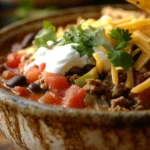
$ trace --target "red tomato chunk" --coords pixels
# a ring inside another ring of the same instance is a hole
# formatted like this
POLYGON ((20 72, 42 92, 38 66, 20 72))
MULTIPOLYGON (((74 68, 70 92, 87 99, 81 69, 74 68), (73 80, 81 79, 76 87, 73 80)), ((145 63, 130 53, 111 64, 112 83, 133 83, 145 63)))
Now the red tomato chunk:
POLYGON ((86 90, 79 87, 75 85, 71 85, 71 87, 66 91, 66 95, 65 95, 63 104, 65 107, 76 108, 84 108, 85 106, 84 99, 86 95, 86 90))
POLYGON ((23 87, 19 86, 15 86, 14 88, 14 92, 21 96, 22 96, 26 97, 30 95, 30 94, 29 90, 23 87))
POLYGON ((56 74, 47 72, 44 72, 44 80, 50 91, 59 96, 62 96, 63 97, 65 92, 70 86, 70 85, 67 80, 65 76, 60 74, 56 74))
POLYGON ((19 73, 23 73, 24 71, 24 69, 25 63, 23 62, 18 65, 18 69, 19 73))
POLYGON ((22 56, 26 54, 24 53, 11 53, 7 56, 6 60, 6 64, 9 68, 13 68, 13 69, 17 68, 20 62, 22 56))
POLYGON ((28 83, 31 83, 37 80, 38 80, 39 75, 41 74, 38 67, 37 66, 33 66, 31 67, 26 71, 25 72, 25 76, 26 78, 28 83))
POLYGON ((39 102, 46 104, 59 105, 63 104, 62 103, 62 99, 59 97, 57 97, 53 94, 49 92, 45 93, 39 100, 39 102))
POLYGON ((46 64, 45 63, 41 63, 39 66, 39 71, 42 72, 43 72, 46 66, 46 64))

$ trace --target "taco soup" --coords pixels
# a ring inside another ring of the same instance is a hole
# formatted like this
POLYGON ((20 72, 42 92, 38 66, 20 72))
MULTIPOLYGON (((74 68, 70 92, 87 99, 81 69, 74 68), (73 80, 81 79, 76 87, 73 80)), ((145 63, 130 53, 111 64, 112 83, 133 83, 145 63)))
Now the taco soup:
POLYGON ((22 42, 13 45, 10 53, 5 57, 1 57, 1 81, 0 86, 5 89, 16 95, 45 104, 73 108, 94 109, 100 111, 122 111, 143 110, 150 109, 150 28, 150 20, 147 14, 131 11, 112 9, 114 8, 107 7, 102 10, 102 16, 97 19, 92 18, 86 19, 79 16, 76 23, 57 28, 48 21, 46 19, 43 23, 43 28, 36 34, 31 33, 25 36, 22 42))

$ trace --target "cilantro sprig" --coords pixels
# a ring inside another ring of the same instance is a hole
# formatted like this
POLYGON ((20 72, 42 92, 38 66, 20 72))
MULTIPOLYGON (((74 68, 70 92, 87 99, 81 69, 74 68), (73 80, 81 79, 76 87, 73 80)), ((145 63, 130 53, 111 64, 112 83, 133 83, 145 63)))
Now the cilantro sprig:
POLYGON ((110 34, 112 38, 117 39, 115 40, 119 40, 118 41, 117 45, 115 49, 119 50, 120 49, 127 47, 130 43, 131 39, 132 41, 131 34, 130 35, 129 30, 119 29, 121 28, 115 28, 117 29, 112 29, 110 34))
POLYGON ((71 26, 69 30, 65 32, 63 38, 59 41, 58 45, 62 45, 72 43, 78 43, 78 45, 74 46, 73 46, 79 53, 81 57, 85 55, 92 56, 92 55, 94 52, 93 47, 95 47, 101 45, 109 45, 108 39, 106 38, 104 28, 99 28, 97 29, 90 26, 86 29, 82 29, 81 24, 80 24, 76 27, 71 26))
POLYGON ((56 28, 48 21, 44 21, 43 25, 43 29, 35 36, 34 43, 38 48, 43 46, 44 47, 48 47, 47 42, 51 40, 51 41, 55 42, 56 40, 56 28))
POLYGON ((131 39, 131 35, 128 30, 121 29, 119 28, 115 28, 117 29, 112 29, 110 33, 110 35, 112 38, 117 40, 117 44, 116 47, 108 51, 108 58, 115 67, 119 67, 120 66, 127 70, 134 65, 134 61, 131 55, 123 50, 123 49, 129 45, 132 38, 131 39))

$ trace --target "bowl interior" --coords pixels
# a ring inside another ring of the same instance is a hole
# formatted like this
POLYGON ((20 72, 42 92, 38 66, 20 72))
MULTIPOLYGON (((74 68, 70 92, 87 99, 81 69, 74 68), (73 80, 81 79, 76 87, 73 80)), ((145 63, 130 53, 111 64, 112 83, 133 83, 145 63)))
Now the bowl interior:
MULTIPOLYGON (((47 106, 31 101, 25 99, 17 96, 15 96, 6 91, 2 89, 0 91, 0 105, 6 104, 10 106, 11 107, 17 107, 18 110, 27 115, 36 115, 36 116, 41 118, 42 117, 46 118, 48 116, 54 116, 65 122, 68 122, 68 120, 74 122, 79 122, 83 124, 94 124, 97 126, 104 125, 111 126, 115 125, 116 126, 119 122, 119 125, 137 125, 144 124, 150 124, 150 111, 134 112, 119 112, 121 113, 115 112, 105 112, 90 110, 84 110, 60 108, 60 107, 47 106)), ((43 20, 50 20, 52 24, 58 26, 62 25, 63 26, 69 23, 74 23, 76 20, 78 16, 82 16, 84 18, 96 18, 100 17, 101 13, 101 8, 104 6, 90 6, 88 7, 83 7, 75 8, 64 10, 59 11, 55 13, 52 13, 46 16, 38 18, 24 20, 6 27, 1 30, 0 33, 0 55, 6 55, 10 50, 12 44, 21 41, 26 34, 29 33, 33 32, 35 33, 41 29, 43 22, 43 20)), ((113 7, 120 7, 128 9, 136 9, 130 5, 116 5, 113 7)))

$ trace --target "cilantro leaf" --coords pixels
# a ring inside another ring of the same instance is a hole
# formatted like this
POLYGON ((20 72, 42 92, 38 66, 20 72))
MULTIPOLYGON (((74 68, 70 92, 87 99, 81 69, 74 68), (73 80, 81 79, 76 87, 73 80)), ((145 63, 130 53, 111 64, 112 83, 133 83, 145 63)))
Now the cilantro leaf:
POLYGON ((51 40, 51 41, 55 41, 56 39, 56 30, 54 26, 48 21, 44 21, 43 28, 35 37, 34 43, 38 48, 43 46, 44 47, 48 47, 47 42, 51 40))
POLYGON ((65 32, 63 38, 61 39, 65 41, 65 44, 74 43, 80 43, 81 41, 81 37, 78 31, 79 30, 77 30, 72 26, 71 25, 69 31, 67 31, 65 32))
POLYGON ((122 50, 114 51, 115 50, 112 50, 108 51, 108 57, 112 64, 116 67, 121 67, 119 66, 123 67, 123 68, 128 70, 130 67, 134 65, 134 62, 132 56, 126 52, 122 50))
POLYGON ((94 28, 90 26, 88 26, 90 27, 86 29, 82 29, 80 24, 78 27, 77 25, 77 29, 79 33, 80 37, 81 35, 82 43, 83 41, 84 45, 91 46, 91 47, 102 46, 102 45, 110 49, 111 48, 113 48, 111 44, 107 38, 105 34, 105 31, 103 27, 99 28, 94 28))
POLYGON ((112 29, 110 35, 112 38, 118 40, 118 41, 117 45, 115 49, 117 50, 127 47, 130 43, 131 38, 132 40, 131 35, 131 33, 130 35, 129 30, 119 29, 121 28, 115 28, 117 29, 112 29))
POLYGON ((123 48, 127 47, 129 45, 132 38, 131 37, 131 33, 130 35, 129 30, 119 29, 121 28, 115 28, 117 29, 112 29, 110 33, 110 35, 112 38, 117 40, 118 42, 116 47, 112 49, 111 48, 108 52, 108 58, 112 64, 116 67, 119 67, 120 66, 127 70, 132 66, 134 65, 134 61, 131 55, 123 50, 123 48))
POLYGON ((100 42, 101 40, 100 39, 102 38, 99 38, 100 34, 101 30, 100 32, 101 29, 97 29, 90 27, 84 30, 80 27, 82 26, 78 26, 77 29, 78 30, 81 37, 82 41, 85 45, 92 46, 97 46, 101 44, 100 42))
POLYGON ((80 55, 80 57, 85 56, 83 55, 88 55, 89 57, 92 56, 93 52, 94 54, 94 49, 93 51, 92 47, 87 46, 82 44, 79 44, 81 45, 73 46, 74 50, 75 48, 77 52, 78 51, 80 55))
POLYGON ((90 27, 86 29, 84 29, 80 26, 82 25, 80 24, 76 27, 71 26, 69 30, 65 32, 63 38, 59 41, 57 45, 62 45, 72 43, 78 43, 78 45, 77 46, 73 46, 80 54, 80 56, 88 55, 90 58, 94 52, 93 47, 97 46, 101 46, 102 45, 108 48, 113 48, 110 43, 105 34, 104 28, 96 28, 90 27))

